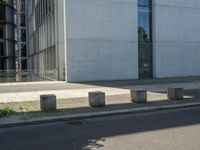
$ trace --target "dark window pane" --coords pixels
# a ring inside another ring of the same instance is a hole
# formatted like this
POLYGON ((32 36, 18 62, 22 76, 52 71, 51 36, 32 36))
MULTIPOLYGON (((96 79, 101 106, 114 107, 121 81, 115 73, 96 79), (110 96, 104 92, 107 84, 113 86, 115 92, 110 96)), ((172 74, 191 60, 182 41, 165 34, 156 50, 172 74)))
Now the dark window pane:
POLYGON ((0 20, 5 20, 5 6, 1 4, 0 5, 0 20))
POLYGON ((4 56, 4 44, 2 43, 0 43, 0 56, 4 56))
POLYGON ((5 66, 3 61, 0 61, 0 71, 1 71, 5 70, 5 66))
POLYGON ((0 24, 0 38, 3 38, 4 36, 4 34, 3 29, 4 29, 2 24, 1 26, 0 24))
POLYGON ((151 43, 139 43, 139 61, 140 59, 139 64, 139 70, 140 76, 144 77, 142 78, 147 78, 151 76, 152 74, 152 48, 151 50, 152 46, 151 43))
POLYGON ((28 69, 27 68, 27 61, 26 60, 22 60, 22 70, 28 69))

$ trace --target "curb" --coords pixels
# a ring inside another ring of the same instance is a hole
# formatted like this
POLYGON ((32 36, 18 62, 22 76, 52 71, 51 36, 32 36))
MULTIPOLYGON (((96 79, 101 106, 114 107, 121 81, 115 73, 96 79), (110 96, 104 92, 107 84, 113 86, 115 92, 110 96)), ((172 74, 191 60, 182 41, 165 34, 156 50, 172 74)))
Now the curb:
POLYGON ((65 121, 71 121, 88 119, 104 117, 114 116, 119 115, 132 114, 148 112, 159 111, 174 109, 185 108, 191 107, 195 107, 200 106, 200 102, 191 102, 193 103, 177 104, 172 104, 157 106, 153 106, 138 108, 127 109, 108 111, 98 112, 86 113, 71 115, 51 117, 47 117, 42 119, 38 119, 27 121, 15 123, 1 124, 0 123, 0 128, 7 128, 24 126, 29 125, 36 125, 40 124, 53 123, 65 121))

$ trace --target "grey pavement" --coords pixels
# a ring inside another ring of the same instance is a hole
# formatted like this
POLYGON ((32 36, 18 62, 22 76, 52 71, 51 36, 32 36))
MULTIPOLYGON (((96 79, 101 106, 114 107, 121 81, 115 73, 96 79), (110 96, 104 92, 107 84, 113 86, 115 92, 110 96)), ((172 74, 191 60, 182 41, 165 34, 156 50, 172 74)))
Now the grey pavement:
POLYGON ((0 129, 0 150, 72 150, 97 150, 95 149, 104 150, 199 150, 200 146, 199 138, 200 140, 200 107, 194 107, 192 108, 178 109, 169 111, 165 111, 149 113, 144 113, 138 114, 104 118, 86 120, 69 122, 65 122, 33 126, 20 127, 16 128, 0 129))
POLYGON ((68 83, 56 81, 48 82, 41 82, 19 83, 14 83, 0 84, 0 103, 14 102, 31 101, 38 101, 40 96, 44 94, 52 94, 56 95, 58 99, 71 99, 84 97, 88 97, 88 92, 97 91, 101 91, 105 92, 107 96, 120 95, 129 95, 130 89, 134 89, 147 90, 150 95, 150 99, 156 99, 160 100, 162 99, 166 99, 166 95, 161 92, 165 91, 169 87, 182 87, 186 89, 200 89, 200 78, 179 78, 177 79, 166 79, 148 80, 114 81, 102 82, 68 83))
POLYGON ((24 92, 42 91, 59 90, 63 90, 82 89, 92 88, 103 87, 111 87, 126 88, 134 86, 138 87, 149 86, 153 86, 157 87, 161 86, 162 87, 165 85, 171 85, 182 84, 186 86, 193 87, 193 86, 198 87, 200 87, 200 77, 194 77, 188 78, 190 77, 186 78, 176 78, 164 79, 144 80, 135 80, 115 81, 95 82, 71 83, 67 83, 63 81, 50 81, 30 82, 10 83, 0 83, 0 93, 5 93, 24 92))

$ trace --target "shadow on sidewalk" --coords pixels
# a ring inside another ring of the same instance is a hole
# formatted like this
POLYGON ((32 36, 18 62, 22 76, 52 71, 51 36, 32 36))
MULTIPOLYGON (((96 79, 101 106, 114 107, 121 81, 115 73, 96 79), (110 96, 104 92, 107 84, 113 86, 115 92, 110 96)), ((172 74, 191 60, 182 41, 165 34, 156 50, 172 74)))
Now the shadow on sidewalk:
POLYGON ((115 87, 132 86, 148 85, 165 84, 169 84, 184 83, 195 82, 199 83, 200 81, 200 77, 180 77, 176 78, 168 78, 152 79, 145 79, 137 80, 139 79, 133 80, 125 80, 109 81, 102 81, 92 82, 94 81, 86 82, 77 82, 77 84, 90 85, 96 86, 109 87, 115 87))
MULTIPOLYGON (((184 100, 180 101, 167 100, 153 101, 147 103, 139 104, 128 102, 130 103, 112 104, 107 104, 106 107, 94 108, 92 108, 88 106, 79 107, 75 108, 66 108, 58 109, 58 111, 54 112, 47 112, 35 111, 23 112, 15 113, 21 115, 22 115, 25 120, 46 117, 53 117, 67 115, 72 115, 90 113, 106 112, 113 111, 126 110, 131 109, 146 108, 156 106, 163 106, 177 104, 185 104, 189 102, 199 102, 199 99, 189 98, 185 98, 184 100)), ((105 116, 109 116, 111 115, 107 115, 105 116)), ((114 114, 117 115, 119 114, 114 114)))

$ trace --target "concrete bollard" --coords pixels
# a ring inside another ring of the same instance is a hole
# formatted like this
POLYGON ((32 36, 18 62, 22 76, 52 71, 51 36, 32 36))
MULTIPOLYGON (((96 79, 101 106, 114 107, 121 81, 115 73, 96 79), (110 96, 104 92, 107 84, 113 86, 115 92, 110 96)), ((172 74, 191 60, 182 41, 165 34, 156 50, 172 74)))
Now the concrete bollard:
POLYGON ((56 101, 56 95, 41 95, 40 98, 40 105, 41 111, 56 111, 57 108, 56 104, 57 106, 56 101))
POLYGON ((103 92, 89 92, 89 105, 92 107, 104 107, 106 105, 105 102, 105 93, 103 92))
POLYGON ((147 91, 145 90, 131 90, 130 93, 131 97, 131 101, 135 103, 146 103, 147 101, 147 91))
POLYGON ((167 94, 168 100, 183 100, 184 89, 182 88, 168 88, 167 90, 167 94))

